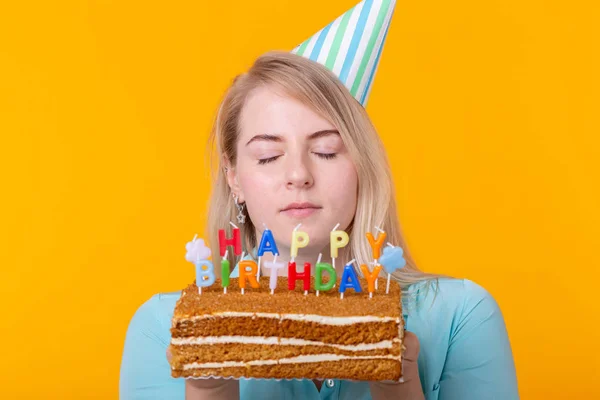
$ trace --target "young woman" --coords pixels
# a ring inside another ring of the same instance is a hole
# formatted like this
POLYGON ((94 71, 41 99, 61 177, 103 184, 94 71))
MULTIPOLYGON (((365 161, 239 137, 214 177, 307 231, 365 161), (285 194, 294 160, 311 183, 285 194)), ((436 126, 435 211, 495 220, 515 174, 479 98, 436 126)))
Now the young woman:
MULTIPOLYGON (((327 261, 330 231, 337 224, 350 235, 350 243, 340 251, 338 266, 354 258, 359 263, 368 263, 373 257, 364 233, 381 226, 386 232, 388 241, 403 248, 407 265, 392 275, 403 287, 403 305, 407 331, 403 383, 359 382, 330 379, 324 381, 227 380, 219 379, 197 380, 172 379, 167 361, 170 321, 179 292, 155 295, 138 309, 128 329, 121 369, 120 393, 122 399, 183 398, 204 399, 231 398, 252 399, 441 399, 448 400, 517 399, 518 395, 513 358, 503 318, 496 302, 485 289, 468 280, 449 278, 420 272, 410 255, 398 221, 393 184, 385 150, 363 107, 327 68, 306 58, 285 52, 270 52, 257 59, 248 72, 236 78, 224 97, 215 122, 212 138, 218 159, 209 212, 208 237, 214 254, 218 253, 217 231, 238 217, 245 248, 252 256, 265 225, 272 231, 281 254, 289 254, 291 231, 299 222, 310 237, 309 245, 299 252, 295 262, 300 265, 306 261, 314 263, 319 254, 327 261)), ((271 260, 267 252, 263 260, 271 260)))

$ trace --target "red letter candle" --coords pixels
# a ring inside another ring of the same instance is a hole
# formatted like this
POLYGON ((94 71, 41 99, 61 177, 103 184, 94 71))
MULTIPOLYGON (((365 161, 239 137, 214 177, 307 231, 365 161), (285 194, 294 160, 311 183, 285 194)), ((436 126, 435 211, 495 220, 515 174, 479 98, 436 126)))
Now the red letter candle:
POLYGON ((295 290, 295 281, 299 279, 303 279, 303 288, 306 294, 310 287, 310 279, 311 275, 310 274, 311 265, 308 261, 304 263, 304 271, 301 273, 297 273, 296 268, 296 263, 291 261, 290 261, 288 265, 288 290, 295 290))
POLYGON ((219 242, 220 254, 222 258, 225 253, 227 246, 232 246, 234 250, 234 254, 237 256, 242 253, 240 230, 236 226, 232 231, 233 236, 230 238, 226 238, 225 229, 220 229, 218 233, 219 237, 219 242))

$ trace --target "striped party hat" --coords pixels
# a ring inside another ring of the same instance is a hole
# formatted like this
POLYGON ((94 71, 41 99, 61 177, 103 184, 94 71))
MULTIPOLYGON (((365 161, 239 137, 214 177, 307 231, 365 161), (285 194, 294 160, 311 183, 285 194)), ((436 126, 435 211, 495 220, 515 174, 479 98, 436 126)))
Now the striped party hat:
POLYGON ((300 55, 322 64, 334 73, 348 89, 351 94, 365 107, 372 85, 395 6, 396 0, 363 0, 314 35, 292 50, 292 53, 300 55))

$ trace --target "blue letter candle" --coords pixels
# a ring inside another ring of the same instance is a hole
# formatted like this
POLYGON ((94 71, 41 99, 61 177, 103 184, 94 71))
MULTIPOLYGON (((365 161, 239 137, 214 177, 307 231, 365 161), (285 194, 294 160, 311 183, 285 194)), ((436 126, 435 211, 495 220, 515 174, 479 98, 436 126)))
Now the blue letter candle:
POLYGON ((212 262, 208 260, 199 260, 195 263, 196 269, 196 284, 199 288, 211 286, 215 282, 215 278, 214 269, 212 262))
POLYGON ((261 258, 265 252, 270 252, 274 255, 279 255, 278 249, 272 233, 269 229, 265 229, 263 232, 257 254, 261 258))
POLYGON ((340 284, 339 292, 343 294, 348 287, 353 288, 356 293, 360 293, 361 289, 358 277, 351 263, 345 265, 342 277, 340 284))

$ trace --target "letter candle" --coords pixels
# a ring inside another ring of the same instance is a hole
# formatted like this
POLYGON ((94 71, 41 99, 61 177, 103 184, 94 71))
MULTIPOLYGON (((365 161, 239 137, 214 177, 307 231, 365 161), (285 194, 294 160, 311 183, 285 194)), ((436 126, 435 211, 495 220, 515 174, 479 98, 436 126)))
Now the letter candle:
POLYGON ((295 261, 290 261, 288 265, 288 290, 295 290, 295 284, 296 280, 301 279, 303 280, 304 295, 307 295, 310 288, 310 279, 311 275, 310 273, 311 265, 308 261, 304 263, 304 270, 301 274, 296 271, 296 265, 295 261))
POLYGON ((260 286, 256 278, 256 273, 257 265, 254 260, 243 260, 244 252, 242 254, 242 259, 239 263, 239 278, 238 282, 241 289, 241 293, 244 294, 244 290, 246 286, 246 280, 248 280, 252 288, 259 288, 260 286), (247 270, 248 267, 251 270, 247 270))
POLYGON ((307 246, 309 242, 309 238, 307 232, 298 231, 298 229, 301 225, 301 223, 294 228, 292 235, 292 241, 290 251, 290 255, 291 259, 290 262, 294 262, 295 258, 298 253, 298 248, 302 248, 307 246))
POLYGON ((267 227, 265 223, 262 223, 265 229, 263 232, 260 243, 257 253, 258 257, 257 280, 258 282, 259 278, 261 265, 261 259, 265 252, 269 252, 276 256, 279 255, 278 249, 275 241, 271 231, 267 227))
POLYGON ((225 253, 227 246, 233 246, 235 256, 240 255, 242 252, 241 240, 240 231, 238 227, 234 223, 230 221, 230 223, 233 227, 232 234, 232 238, 227 238, 225 234, 225 229, 219 229, 218 233, 220 254, 222 257, 225 253))
POLYGON ((406 261, 403 256, 403 251, 401 247, 396 247, 388 242, 387 246, 384 250, 380 260, 381 264, 388 275, 387 279, 386 290, 386 294, 389 294, 390 278, 391 274, 394 270, 403 268, 406 264, 406 261))
POLYGON ((339 227, 340 223, 338 223, 332 230, 330 234, 330 248, 333 268, 335 269, 335 259, 338 255, 338 249, 346 246, 349 241, 349 235, 344 231, 335 230, 339 227))
POLYGON ((358 277, 355 270, 353 265, 355 258, 345 265, 342 277, 340 284, 340 299, 343 299, 344 291, 345 293, 346 288, 351 287, 355 290, 356 293, 360 293, 361 289, 358 277))
POLYGON ((269 287, 271 291, 271 295, 273 295, 275 290, 277 286, 277 275, 278 277, 277 271, 285 266, 285 263, 281 262, 277 262, 277 259, 278 255, 275 255, 273 262, 268 262, 270 261, 265 262, 265 268, 269 269, 271 271, 270 274, 269 287))
POLYGON ((230 284, 229 280, 230 274, 230 264, 228 258, 227 260, 228 254, 228 250, 226 250, 224 255, 221 261, 221 281, 223 289, 223 293, 226 294, 227 292, 227 288, 230 284))
POLYGON ((202 260, 198 257, 195 265, 196 267, 196 283, 199 290, 199 294, 202 294, 202 287, 207 287, 212 285, 215 281, 214 267, 211 261, 207 260, 202 260))
POLYGON ((336 272, 332 265, 328 263, 322 263, 320 262, 322 255, 320 252, 315 268, 315 282, 316 296, 319 296, 319 290, 327 291, 333 288, 336 281, 336 272), (322 271, 326 271, 330 274, 330 278, 326 285, 322 283, 322 271))
POLYGON ((373 292, 375 289, 375 283, 377 282, 377 278, 382 268, 382 266, 378 264, 374 266, 372 273, 366 265, 362 264, 360 267, 366 279, 368 284, 369 298, 373 298, 373 292))
MULTIPOLYGON (((373 251, 373 259, 374 259, 373 263, 374 267, 378 265, 378 260, 380 256, 381 250, 382 245, 386 237, 386 233, 379 227, 377 226, 375 227, 379 232, 376 239, 373 236, 371 232, 366 232, 366 236, 373 251)), ((375 289, 379 288, 378 287, 378 280, 375 280, 375 289)))

